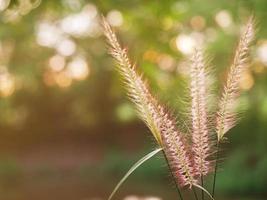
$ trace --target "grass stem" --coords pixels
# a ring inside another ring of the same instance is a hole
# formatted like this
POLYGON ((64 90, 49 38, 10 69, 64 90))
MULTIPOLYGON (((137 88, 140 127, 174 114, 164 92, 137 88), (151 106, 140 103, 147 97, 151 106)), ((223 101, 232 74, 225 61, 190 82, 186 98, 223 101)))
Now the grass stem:
MULTIPOLYGON (((204 189, 204 180, 202 174, 201 177, 201 185, 204 189)), ((201 190, 201 194, 202 200, 204 200, 204 192, 205 191, 201 190)))
POLYGON ((169 170, 174 182, 178 193, 181 200, 183 200, 183 197, 178 185, 174 175, 173 173, 170 165, 166 155, 164 151, 165 150, 162 151, 168 166, 169 170))
POLYGON ((197 192, 196 191, 194 186, 193 185, 192 189, 196 200, 198 200, 197 192))
POLYGON ((217 172, 218 165, 219 153, 219 145, 220 147, 219 143, 220 143, 218 140, 216 147, 217 153, 216 151, 215 165, 214 174, 213 181, 212 192, 212 196, 214 199, 215 191, 216 184, 217 172))

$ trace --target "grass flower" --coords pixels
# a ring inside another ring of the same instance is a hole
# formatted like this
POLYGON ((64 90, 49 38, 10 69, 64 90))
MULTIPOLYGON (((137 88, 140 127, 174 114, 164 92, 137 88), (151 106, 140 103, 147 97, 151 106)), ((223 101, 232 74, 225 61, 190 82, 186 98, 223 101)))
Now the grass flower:
POLYGON ((195 50, 192 58, 191 71, 190 73, 191 77, 190 91, 191 95, 191 109, 192 131, 191 133, 192 137, 192 142, 193 146, 192 147, 194 154, 193 161, 194 159, 194 168, 196 175, 203 176, 207 175, 209 171, 210 167, 210 163, 207 159, 210 153, 209 135, 208 124, 207 101, 207 75, 205 63, 203 53, 201 50, 195 50))
POLYGON ((145 83, 142 76, 138 73, 135 65, 131 64, 126 49, 121 47, 116 36, 103 16, 102 22, 105 36, 109 45, 109 52, 117 63, 117 70, 123 79, 123 83, 131 100, 135 105, 140 116, 152 133, 160 148, 153 151, 141 159, 132 167, 115 188, 108 200, 110 200, 123 181, 138 167, 144 162, 160 151, 163 151, 165 157, 171 173, 175 181, 181 199, 183 199, 179 187, 187 186, 193 189, 196 200, 199 199, 193 186, 202 189, 202 200, 204 200, 204 192, 206 192, 213 200, 216 180, 219 143, 229 129, 235 125, 237 113, 235 107, 240 93, 239 84, 240 78, 246 67, 250 44, 253 40, 254 34, 254 22, 252 16, 249 20, 242 35, 237 48, 233 62, 228 73, 226 83, 224 86, 222 94, 218 104, 218 110, 213 123, 209 121, 208 103, 207 99, 208 95, 208 76, 206 63, 203 51, 197 49, 194 53, 191 60, 190 80, 190 89, 191 109, 190 113, 191 125, 190 135, 191 139, 185 136, 177 127, 175 117, 151 94, 148 84, 145 83), (214 175, 214 179, 212 191, 212 197, 209 193, 203 186, 203 177, 207 175, 212 169, 210 155, 214 149, 210 137, 210 128, 211 124, 216 133, 217 139, 217 150, 216 148, 217 157, 215 161, 214 175), (200 176, 202 186, 198 185, 200 176))
POLYGON ((217 137, 218 141, 222 140, 226 132, 234 126, 235 126, 237 118, 236 107, 238 99, 240 92, 239 84, 241 75, 247 67, 247 63, 248 58, 249 48, 254 37, 254 21, 252 16, 249 20, 241 37, 235 53, 233 64, 232 64, 228 73, 226 83, 223 90, 219 104, 219 108, 217 113, 216 122, 216 127, 217 137))
POLYGON ((197 182, 194 178, 193 169, 190 162, 190 158, 186 150, 182 134, 181 132, 177 130, 175 121, 171 117, 171 116, 150 92, 148 87, 143 80, 141 75, 137 73, 135 66, 133 66, 129 60, 126 50, 122 48, 111 28, 104 18, 103 19, 104 33, 107 39, 107 41, 110 47, 110 53, 116 61, 118 65, 117 69, 122 77, 129 96, 132 101, 135 105, 140 116, 147 125, 158 143, 163 149, 165 153, 173 174, 180 186, 190 185, 190 187, 197 182))

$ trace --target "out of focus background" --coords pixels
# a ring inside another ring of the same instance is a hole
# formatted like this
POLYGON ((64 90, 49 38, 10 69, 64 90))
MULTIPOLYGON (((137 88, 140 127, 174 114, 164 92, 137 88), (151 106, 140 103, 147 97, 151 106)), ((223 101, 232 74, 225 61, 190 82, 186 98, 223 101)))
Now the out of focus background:
MULTIPOLYGON (((243 91, 242 98, 242 108, 246 110, 243 119, 228 135, 229 141, 223 148, 223 159, 217 181, 217 199, 238 200, 267 199, 267 7, 267 0, 261 0, 141 0, 0 0, 0 200, 104 200, 119 180, 134 162, 153 149, 155 145, 147 128, 137 117, 133 107, 127 98, 111 58, 106 54, 106 46, 99 22, 102 13, 118 34, 122 42, 129 48, 131 57, 137 64, 139 69, 149 81, 152 89, 162 101, 166 103, 178 113, 183 109, 179 103, 183 94, 183 84, 188 72, 187 60, 196 45, 203 45, 207 51, 215 77, 218 81, 213 84, 217 94, 225 77, 225 70, 230 65, 240 32, 248 17, 253 13, 257 20, 257 38, 252 49, 251 67, 244 75, 240 84, 243 91)), ((176 192, 162 158, 158 156, 150 160, 130 177, 115 198, 125 200, 164 200, 177 199, 176 192)))

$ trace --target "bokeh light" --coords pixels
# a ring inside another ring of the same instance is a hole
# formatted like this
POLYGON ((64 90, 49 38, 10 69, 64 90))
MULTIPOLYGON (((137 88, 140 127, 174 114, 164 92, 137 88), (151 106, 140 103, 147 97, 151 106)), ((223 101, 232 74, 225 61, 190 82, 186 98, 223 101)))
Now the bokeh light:
POLYGON ((1 11, 5 10, 8 6, 10 2, 10 0, 0 0, 0 11, 1 11))
POLYGON ((192 53, 195 47, 196 47, 196 43, 195 40, 191 36, 183 34, 181 34, 177 36, 176 41, 176 45, 178 50, 182 52, 182 53, 187 55, 192 53))
POLYGON ((60 25, 62 31, 70 35, 77 37, 93 36, 93 37, 98 35, 100 31, 100 28, 98 24, 97 17, 98 12, 97 11, 96 7, 92 4, 87 4, 87 5, 83 7, 82 11, 78 13, 69 15, 61 20, 60 25))
POLYGON ((15 78, 9 73, 8 72, 6 68, 5 67, 1 67, 0 72, 0 93, 2 97, 7 97, 13 94, 13 93, 15 89, 15 78))
POLYGON ((58 53, 63 56, 70 56, 74 54, 76 50, 76 44, 73 40, 69 39, 63 39, 59 41, 56 45, 56 47, 55 47, 58 53))
POLYGON ((72 79, 66 71, 61 71, 63 72, 60 72, 56 74, 54 74, 54 78, 57 85, 62 88, 66 88, 70 86, 72 82, 72 79))
POLYGON ((74 57, 67 65, 67 72, 71 78, 78 80, 82 80, 86 79, 89 74, 89 67, 86 61, 83 57, 74 57))
POLYGON ((117 27, 122 25, 123 23, 123 17, 121 13, 122 12, 120 12, 117 10, 113 10, 109 12, 108 11, 107 18, 107 19, 110 24, 110 25, 115 26, 117 27))
POLYGON ((240 83, 240 85, 241 89, 245 90, 249 90, 253 87, 254 83, 254 79, 250 71, 247 70, 242 76, 240 83))
POLYGON ((57 43, 61 40, 62 40, 63 34, 59 28, 53 24, 49 22, 41 22, 37 25, 36 30, 37 42, 39 45, 52 48, 56 46, 57 43))
POLYGON ((226 10, 222 10, 220 11, 216 14, 215 19, 218 25, 222 27, 223 28, 228 28, 232 23, 232 17, 230 13, 226 10))
POLYGON ((267 41, 263 41, 259 46, 257 49, 257 56, 260 61, 266 66, 267 66, 267 41))
POLYGON ((206 23, 205 19, 201 16, 193 16, 195 17, 191 18, 190 23, 193 29, 197 30, 198 31, 203 30, 205 28, 206 24, 206 23))
POLYGON ((62 71, 64 69, 66 61, 65 62, 65 57, 64 57, 60 55, 56 55, 52 56, 49 60, 49 66, 51 69, 52 70, 56 72, 62 71))

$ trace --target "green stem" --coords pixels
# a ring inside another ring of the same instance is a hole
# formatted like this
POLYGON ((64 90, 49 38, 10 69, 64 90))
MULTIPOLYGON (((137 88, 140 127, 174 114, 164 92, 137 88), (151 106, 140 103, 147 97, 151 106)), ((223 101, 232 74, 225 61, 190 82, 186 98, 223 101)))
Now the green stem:
MULTIPOLYGON (((204 189, 204 182, 203 175, 201 175, 201 185, 204 189)), ((204 200, 204 191, 202 189, 201 192, 202 200, 204 200)))
POLYGON ((215 163, 215 167, 213 181, 212 193, 212 197, 214 198, 215 192, 216 181, 217 175, 218 162, 219 156, 219 142, 218 140, 216 147, 217 152, 216 153, 215 163))
POLYGON ((163 151, 165 150, 162 151, 168 166, 169 170, 174 182, 178 193, 181 200, 183 200, 183 197, 178 185, 174 175, 173 173, 167 157, 165 152, 163 151))
POLYGON ((193 185, 192 189, 196 200, 198 200, 198 198, 197 193, 193 185))

